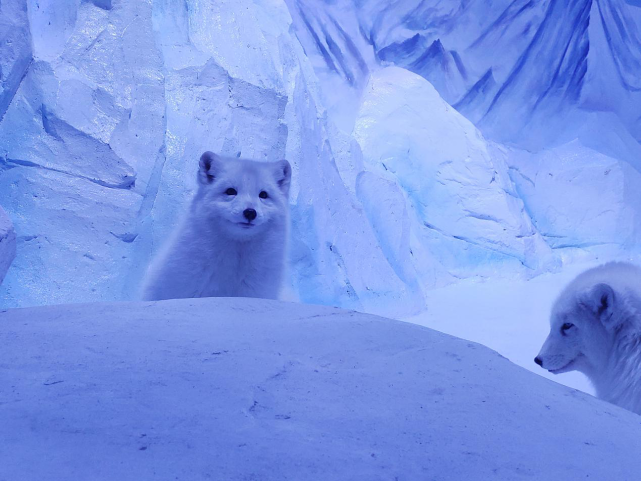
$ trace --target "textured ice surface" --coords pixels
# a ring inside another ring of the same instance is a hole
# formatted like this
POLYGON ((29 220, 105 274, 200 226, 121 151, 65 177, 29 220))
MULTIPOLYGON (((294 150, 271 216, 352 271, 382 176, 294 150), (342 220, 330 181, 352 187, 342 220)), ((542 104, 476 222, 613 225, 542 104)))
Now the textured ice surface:
POLYGON ((31 36, 29 24, 27 17, 27 9, 25 3, 16 1, 5 1, 0 4, 0 44, 0 121, 4 115, 16 91, 32 60, 31 36))
MULTIPOLYGON (((512 269, 523 265, 532 270, 550 267, 551 251, 533 226, 511 181, 503 153, 489 145, 475 127, 442 99, 431 84, 421 77, 402 68, 390 67, 373 73, 365 91, 353 135, 360 144, 365 165, 381 177, 395 179, 395 185, 405 194, 411 215, 409 230, 411 235, 410 248, 401 245, 402 252, 410 251, 407 268, 416 262, 417 267, 426 264, 422 258, 426 252, 448 271, 464 276, 470 272, 484 273, 502 264, 511 264, 512 269)), ((395 207, 391 202, 376 202, 376 197, 361 198, 364 205, 372 205, 375 211, 395 207)), ((370 191, 385 192, 385 186, 370 186, 370 191)), ((419 271, 419 279, 429 279, 429 273, 419 271)), ((390 226, 381 226, 384 232, 390 226)))
MULTIPOLYGON (((641 120, 638 114, 641 98, 639 81, 641 68, 641 10, 638 3, 620 0, 536 1, 521 0, 428 2, 423 0, 400 0, 391 5, 387 0, 338 0, 331 3, 290 0, 306 11, 308 17, 330 15, 333 21, 343 22, 343 18, 357 17, 357 26, 345 30, 350 39, 365 38, 378 61, 403 67, 428 79, 446 100, 479 126, 491 138, 524 146, 540 148, 563 135, 573 136, 586 111, 601 110, 615 113, 636 139, 641 139, 641 120)), ((302 32, 306 26, 309 34, 327 45, 349 43, 341 36, 329 30, 324 38, 315 26, 298 22, 302 32)))
POLYGON ((0 424, 3 428, 0 455, 0 478, 20 481, 86 479, 134 480, 175 479, 275 480, 292 479, 373 480, 402 479, 459 480, 476 479, 513 480, 637 479, 641 464, 638 452, 641 425, 637 415, 523 370, 488 348, 411 324, 333 308, 250 299, 197 299, 146 303, 91 304, 34 308, 0 313, 0 338, 11 340, 3 345, 3 388, 0 424))
POLYGON ((10 220, 2 208, 0 206, 0 285, 16 255, 16 238, 13 226, 10 220))
POLYGON ((0 290, 0 304, 8 306, 135 298, 148 259, 171 232, 194 190, 197 159, 204 149, 262 159, 288 158, 293 166, 290 286, 300 300, 406 316, 424 308, 425 290, 465 276, 529 276, 551 268, 574 255, 638 250, 636 181, 641 157, 638 124, 639 9, 617 0, 595 2, 521 1, 425 3, 417 0, 381 1, 242 0, 238 1, 158 0, 152 2, 13 0, 0 4, 0 201, 16 228, 18 254, 0 290), (486 139, 542 145, 551 131, 557 135, 551 152, 513 151, 486 139), (604 211, 594 200, 584 214, 579 206, 605 190, 604 211), (555 164, 555 156, 573 160, 576 167, 555 164), (559 180, 536 176, 533 165, 559 180), (587 173, 573 174, 585 157, 587 173), (610 177, 597 172, 613 167, 610 177), (554 36, 563 42, 541 41, 554 36), (565 192, 574 196, 566 205, 565 192))
POLYGON ((510 171, 520 197, 525 199, 525 207, 535 225, 548 244, 556 250, 568 250, 570 256, 575 249, 591 247, 602 252, 621 250, 632 250, 641 243, 641 174, 627 163, 602 154, 586 147, 577 140, 545 151, 533 156, 517 152, 510 160, 510 171))

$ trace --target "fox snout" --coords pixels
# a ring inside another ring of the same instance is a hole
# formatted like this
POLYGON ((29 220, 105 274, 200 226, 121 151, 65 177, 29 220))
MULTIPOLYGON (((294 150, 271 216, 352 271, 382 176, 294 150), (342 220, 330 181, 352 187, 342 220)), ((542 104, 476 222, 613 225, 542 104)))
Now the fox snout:
POLYGON ((244 218, 250 221, 254 220, 257 216, 257 213, 255 209, 251 208, 248 208, 244 210, 243 213, 244 218))

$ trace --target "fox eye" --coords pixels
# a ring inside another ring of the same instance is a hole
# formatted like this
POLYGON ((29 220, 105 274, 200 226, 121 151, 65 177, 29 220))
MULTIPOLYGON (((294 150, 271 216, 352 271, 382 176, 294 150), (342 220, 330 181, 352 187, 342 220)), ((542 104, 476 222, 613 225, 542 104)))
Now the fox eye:
POLYGON ((228 196, 233 196, 237 195, 237 193, 236 189, 232 188, 228 188, 227 190, 226 188, 225 194, 230 195, 228 196))
POLYGON ((262 191, 259 193, 259 197, 262 199, 267 199, 269 197, 266 191, 262 191))
POLYGON ((564 335, 565 333, 565 332, 575 326, 571 323, 564 323, 561 327, 561 331, 564 335))

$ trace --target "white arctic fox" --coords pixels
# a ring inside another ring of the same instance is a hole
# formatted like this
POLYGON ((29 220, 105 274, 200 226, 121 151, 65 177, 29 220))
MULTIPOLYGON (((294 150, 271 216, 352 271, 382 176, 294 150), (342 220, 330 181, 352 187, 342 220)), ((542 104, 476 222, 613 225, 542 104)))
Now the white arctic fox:
POLYGON ((587 375, 595 387, 598 397, 632 411, 641 414, 641 269, 628 263, 609 263, 583 272, 562 292, 553 307, 551 315, 551 331, 535 361, 539 365, 555 374, 575 370, 582 372, 587 375))
POLYGON ((199 188, 183 221, 149 268, 144 284, 142 297, 147 300, 222 296, 229 297, 241 296, 245 297, 278 298, 284 269, 289 214, 288 196, 291 174, 290 164, 285 160, 274 162, 263 162, 225 157, 206 151, 200 158, 198 176, 199 188))

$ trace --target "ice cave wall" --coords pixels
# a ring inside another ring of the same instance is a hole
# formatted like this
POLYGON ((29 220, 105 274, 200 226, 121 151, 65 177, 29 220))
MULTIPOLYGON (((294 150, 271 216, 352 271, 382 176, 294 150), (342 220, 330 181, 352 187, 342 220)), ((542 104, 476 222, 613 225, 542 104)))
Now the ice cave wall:
MULTIPOLYGON (((495 22, 467 29, 482 12, 480 2, 453 2, 443 11, 426 8, 427 2, 405 1, 392 10, 375 1, 352 2, 159 0, 135 2, 108 0, 82 1, 14 0, 0 3, 0 36, 0 68, 0 201, 15 225, 18 254, 0 290, 0 304, 7 306, 134 298, 148 259, 172 230, 194 189, 197 160, 203 149, 261 159, 288 158, 294 167, 290 253, 291 289, 302 300, 398 315, 423 309, 423 291, 468 276, 536 275, 596 246, 609 253, 634 250, 638 233, 641 186, 634 162, 639 148, 636 125, 626 113, 638 104, 634 81, 637 17, 630 15, 612 43, 603 44, 599 32, 581 34, 603 49, 585 60, 589 87, 582 84, 568 105, 557 98, 551 105, 563 105, 558 118, 579 118, 573 130, 535 155, 520 149, 517 140, 507 147, 492 140, 503 121, 519 132, 523 118, 504 106, 492 126, 477 114, 501 97, 519 99, 518 89, 529 88, 514 72, 516 62, 527 64, 535 37, 579 14, 547 1, 535 8, 523 2, 498 2, 481 17, 495 22), (573 195, 594 205, 577 218, 579 207, 563 203, 565 181, 573 183, 573 195), (616 102, 597 94, 611 83, 620 94, 616 102), (592 56, 611 70, 590 70, 592 56), (591 194, 605 188, 612 193, 597 202, 591 194), (586 154, 590 173, 579 175, 586 154), (489 55, 498 45, 505 56, 489 55), (521 20, 509 22, 500 15, 515 16, 521 20), (612 127, 603 130, 606 115, 612 127)), ((623 3, 590 2, 590 14, 600 13, 604 25, 617 25, 623 3)))
POLYGON ((9 218, 0 206, 0 284, 2 284, 4 278, 16 255, 16 235, 12 224, 9 218))

